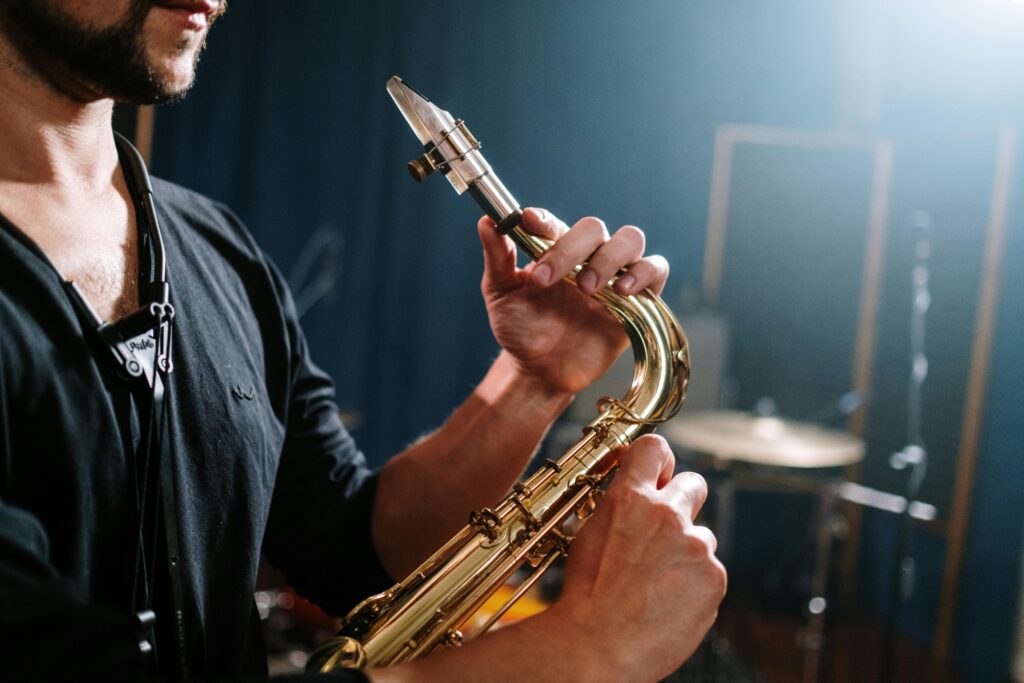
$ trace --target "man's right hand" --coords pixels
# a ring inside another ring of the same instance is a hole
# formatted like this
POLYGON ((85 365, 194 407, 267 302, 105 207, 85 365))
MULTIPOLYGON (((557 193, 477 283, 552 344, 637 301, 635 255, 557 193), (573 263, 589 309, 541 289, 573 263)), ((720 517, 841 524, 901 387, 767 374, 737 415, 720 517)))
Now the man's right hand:
POLYGON ((613 679, 634 681, 659 680, 673 671, 692 654, 713 623, 727 586, 726 570, 714 555, 717 540, 709 529, 693 523, 708 494, 705 480, 695 473, 685 472, 673 477, 674 458, 664 438, 645 435, 622 453, 622 467, 593 515, 570 550, 563 591, 551 614, 567 622, 564 634, 580 634, 580 649, 605 660, 613 679))
POLYGON ((623 451, 621 469, 594 514, 571 547, 562 595, 556 604, 542 614, 489 633, 458 648, 447 649, 406 664, 367 672, 373 683, 437 683, 455 680, 492 683, 585 681, 632 682, 657 681, 669 674, 691 655, 712 624, 726 587, 726 571, 714 556, 716 541, 710 530, 693 522, 708 493, 703 478, 691 472, 672 477, 674 458, 661 437, 644 436, 623 451))

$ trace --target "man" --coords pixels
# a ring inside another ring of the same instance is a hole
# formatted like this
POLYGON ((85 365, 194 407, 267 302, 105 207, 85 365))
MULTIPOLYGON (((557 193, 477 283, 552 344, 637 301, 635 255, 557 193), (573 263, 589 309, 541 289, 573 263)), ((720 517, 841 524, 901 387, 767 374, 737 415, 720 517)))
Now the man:
MULTIPOLYGON (((609 237, 601 221, 587 217, 570 228, 540 209, 524 212, 525 228, 558 241, 538 265, 518 270, 512 245, 483 218, 478 227, 486 261, 482 289, 501 354, 475 391, 444 425, 371 474, 337 419, 330 382, 310 361, 289 295, 280 278, 229 211, 209 200, 164 182, 153 181, 175 308, 173 371, 168 377, 160 439, 149 449, 153 390, 121 379, 87 309, 111 324, 127 318, 151 296, 154 248, 140 230, 138 179, 121 163, 109 123, 113 100, 140 103, 166 100, 187 90, 210 24, 225 8, 215 0, 8 0, 0 6, 0 499, 0 677, 135 678, 258 674, 265 665, 253 618, 252 583, 260 550, 302 591, 335 612, 406 574, 464 523, 466 512, 495 502, 518 476, 547 428, 576 392, 602 373, 626 345, 622 331, 588 295, 625 267, 615 286, 623 293, 662 288, 668 272, 663 259, 643 256, 643 234, 629 225, 609 237), (574 264, 584 262, 580 295, 560 281, 574 264), (155 637, 133 623, 133 613, 156 611, 155 637), (87 304, 77 303, 71 281, 87 304)), ((654 680, 670 672, 691 653, 712 622, 726 583, 710 531, 693 523, 707 490, 697 475, 672 476, 673 457, 662 439, 645 436, 623 452, 624 467, 573 548, 562 597, 547 613, 403 667, 367 671, 370 681, 654 680)))

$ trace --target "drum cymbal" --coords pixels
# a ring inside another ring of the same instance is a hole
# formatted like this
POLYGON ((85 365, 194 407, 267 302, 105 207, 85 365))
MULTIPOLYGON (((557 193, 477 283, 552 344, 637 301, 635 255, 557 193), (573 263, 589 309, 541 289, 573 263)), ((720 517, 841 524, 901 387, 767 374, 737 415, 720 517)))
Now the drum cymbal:
POLYGON ((846 466, 860 461, 864 455, 864 442, 848 433, 777 417, 763 417, 740 411, 704 411, 684 414, 667 422, 660 430, 670 441, 679 446, 724 460, 734 460, 755 464, 799 468, 817 468, 846 466))

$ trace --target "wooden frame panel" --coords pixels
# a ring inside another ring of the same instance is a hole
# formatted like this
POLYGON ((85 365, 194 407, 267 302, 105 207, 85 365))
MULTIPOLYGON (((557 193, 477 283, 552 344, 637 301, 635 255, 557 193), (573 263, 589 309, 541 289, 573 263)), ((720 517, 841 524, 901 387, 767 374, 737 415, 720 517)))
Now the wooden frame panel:
MULTIPOLYGON (((869 203, 855 349, 851 372, 851 386, 862 396, 869 395, 877 326, 876 322, 884 263, 884 246, 888 222, 894 156, 892 143, 885 138, 834 131, 814 131, 751 125, 723 124, 717 129, 715 138, 703 276, 704 300, 715 306, 720 297, 734 152, 738 144, 804 148, 866 150, 874 153, 873 173, 869 203)), ((842 596, 847 603, 852 600, 855 587, 854 579, 861 537, 862 511, 858 506, 847 505, 845 510, 850 532, 843 554, 843 573, 842 596)), ((867 419, 867 407, 863 406, 850 415, 847 428, 852 433, 864 439, 867 419)), ((858 479, 859 466, 855 465, 847 469, 849 479, 858 479)))
POLYGON ((970 360, 968 382, 954 484, 952 505, 949 516, 946 557, 935 638, 932 652, 933 660, 940 663, 948 660, 952 640, 958 589, 968 528, 979 437, 984 414, 985 395, 987 391, 993 334, 995 329, 1003 255, 1008 225, 1008 216, 1014 168, 1016 162, 1017 136, 1015 128, 1006 124, 1000 129, 997 140, 992 192, 984 255, 980 266, 982 277, 978 298, 970 360))

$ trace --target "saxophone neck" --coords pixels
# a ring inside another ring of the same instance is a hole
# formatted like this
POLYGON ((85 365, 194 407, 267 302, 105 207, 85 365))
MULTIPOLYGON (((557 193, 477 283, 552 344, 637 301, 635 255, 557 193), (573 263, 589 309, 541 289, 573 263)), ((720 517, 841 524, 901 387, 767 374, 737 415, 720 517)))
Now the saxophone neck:
MULTIPOLYGON (((424 155, 408 163, 414 179, 422 182, 436 171, 442 172, 460 195, 467 191, 497 226, 498 231, 509 236, 524 253, 534 260, 538 260, 551 245, 551 241, 528 232, 522 226, 520 205, 497 176, 481 152, 481 144, 464 123, 433 103, 395 75, 387 82, 387 90, 402 114, 424 147, 424 155)), ((689 372, 689 359, 685 336, 668 307, 652 292, 631 296, 623 296, 606 286, 596 297, 624 326, 634 350, 637 371, 631 392, 606 412, 609 418, 623 421, 630 435, 639 435, 675 413, 682 402, 689 372)), ((574 285, 580 267, 566 277, 574 285)))

